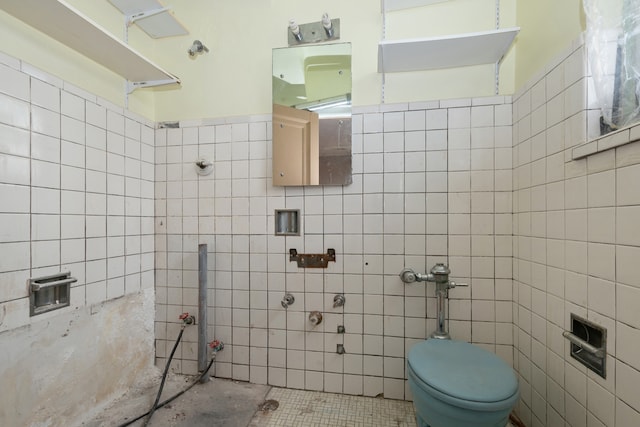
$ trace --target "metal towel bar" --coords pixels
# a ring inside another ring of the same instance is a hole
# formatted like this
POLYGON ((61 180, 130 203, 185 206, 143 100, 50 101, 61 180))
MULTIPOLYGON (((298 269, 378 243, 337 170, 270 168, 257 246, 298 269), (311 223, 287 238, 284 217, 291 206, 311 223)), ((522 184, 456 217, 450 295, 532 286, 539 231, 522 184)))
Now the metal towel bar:
POLYGON ((565 331, 561 334, 566 338, 572 343, 576 345, 582 349, 592 354, 597 357, 601 358, 605 357, 606 353, 604 349, 596 347, 574 334, 568 331, 565 331))
POLYGON ((59 286, 77 282, 77 279, 72 277, 60 280, 52 281, 41 283, 35 282, 33 281, 30 283, 31 291, 38 291, 45 288, 59 286))

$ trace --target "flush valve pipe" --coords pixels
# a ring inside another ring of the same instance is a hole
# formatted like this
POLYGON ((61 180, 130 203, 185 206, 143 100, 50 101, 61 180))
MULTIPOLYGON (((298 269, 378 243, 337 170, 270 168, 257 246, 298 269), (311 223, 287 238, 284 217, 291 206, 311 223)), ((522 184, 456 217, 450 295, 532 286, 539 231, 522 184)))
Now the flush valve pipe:
POLYGON ((401 271, 400 276, 402 281, 406 283, 422 282, 424 281, 437 283, 449 283, 450 268, 442 263, 436 263, 429 273, 424 274, 416 273, 412 268, 406 268, 401 271))
POLYGON ((448 290, 452 288, 469 286, 467 284, 454 282, 449 280, 449 276, 451 272, 448 266, 442 263, 437 263, 432 268, 429 273, 424 274, 416 273, 412 268, 406 268, 401 271, 400 278, 405 283, 424 282, 432 282, 436 284, 437 312, 437 328, 430 336, 431 338, 442 339, 451 339, 446 327, 446 300, 448 296, 448 290))

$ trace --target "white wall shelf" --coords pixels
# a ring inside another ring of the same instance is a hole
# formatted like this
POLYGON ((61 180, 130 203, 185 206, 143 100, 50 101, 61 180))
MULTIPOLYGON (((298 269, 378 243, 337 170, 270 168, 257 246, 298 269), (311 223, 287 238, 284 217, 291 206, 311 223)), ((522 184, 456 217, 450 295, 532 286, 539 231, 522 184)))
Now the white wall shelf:
POLYGON ((159 38, 186 35, 189 33, 179 21, 174 17, 169 8, 164 7, 158 0, 107 0, 113 5, 121 11, 125 15, 126 25, 129 26, 135 23, 152 38, 159 38))
POLYGON ((419 7, 448 1, 450 0, 384 0, 382 3, 383 10, 381 11, 386 12, 404 9, 419 7))
POLYGON ((0 9, 73 49, 125 78, 130 81, 129 87, 130 91, 138 87, 145 87, 181 82, 178 78, 164 70, 138 53, 123 42, 112 35, 102 27, 62 0, 0 0, 0 9))
POLYGON ((461 67, 466 66, 495 63, 499 61, 508 50, 519 31, 519 27, 510 28, 448 36, 416 39, 392 40, 384 40, 379 42, 378 57, 378 71, 383 73, 426 70, 461 67))

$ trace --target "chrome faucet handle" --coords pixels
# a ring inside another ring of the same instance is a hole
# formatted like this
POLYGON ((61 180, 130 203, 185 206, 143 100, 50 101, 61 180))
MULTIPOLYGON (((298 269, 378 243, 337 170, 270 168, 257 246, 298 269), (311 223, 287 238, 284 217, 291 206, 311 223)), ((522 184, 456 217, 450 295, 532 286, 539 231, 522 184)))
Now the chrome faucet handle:
POLYGON ((281 303, 282 307, 286 309, 295 302, 295 298, 292 294, 288 293, 287 292, 281 301, 281 303))
POLYGON ((454 281, 449 281, 448 286, 448 288, 463 287, 469 287, 469 284, 465 283, 457 283, 454 281))

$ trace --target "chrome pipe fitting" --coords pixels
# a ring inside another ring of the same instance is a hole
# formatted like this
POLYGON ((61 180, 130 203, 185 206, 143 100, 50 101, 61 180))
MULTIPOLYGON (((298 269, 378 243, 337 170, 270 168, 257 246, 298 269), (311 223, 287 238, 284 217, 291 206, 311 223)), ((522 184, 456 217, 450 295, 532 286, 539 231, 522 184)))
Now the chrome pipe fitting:
POLYGON ((281 301, 281 303, 282 307, 286 309, 295 302, 295 298, 292 294, 288 293, 287 294, 286 293, 281 301))
POLYGON ((435 292, 437 301, 436 320, 437 321, 436 330, 430 336, 431 338, 442 339, 451 339, 446 328, 446 300, 448 296, 448 290, 455 287, 468 286, 467 284, 454 282, 449 280, 449 276, 451 272, 448 266, 442 263, 437 263, 431 269, 429 273, 425 274, 416 273, 413 269, 407 268, 403 269, 400 274, 401 280, 405 283, 423 282, 421 281, 431 282, 436 284, 436 288, 435 292))
POLYGON ((323 316, 321 312, 317 311, 311 311, 309 315, 309 320, 311 324, 315 326, 319 325, 322 321, 323 320, 323 316))

